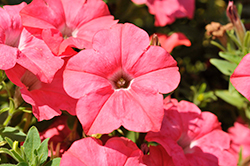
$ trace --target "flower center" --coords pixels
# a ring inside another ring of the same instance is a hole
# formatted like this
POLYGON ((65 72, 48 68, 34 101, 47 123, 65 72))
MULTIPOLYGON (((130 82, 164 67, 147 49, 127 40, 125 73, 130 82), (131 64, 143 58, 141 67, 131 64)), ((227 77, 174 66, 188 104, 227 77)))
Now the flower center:
POLYGON ((127 73, 122 70, 118 70, 120 71, 115 72, 113 75, 108 78, 114 89, 124 89, 129 88, 131 82, 133 78, 127 73))
POLYGON ((127 82, 124 78, 120 78, 116 83, 117 87, 120 88, 127 88, 128 86, 128 80, 127 82))

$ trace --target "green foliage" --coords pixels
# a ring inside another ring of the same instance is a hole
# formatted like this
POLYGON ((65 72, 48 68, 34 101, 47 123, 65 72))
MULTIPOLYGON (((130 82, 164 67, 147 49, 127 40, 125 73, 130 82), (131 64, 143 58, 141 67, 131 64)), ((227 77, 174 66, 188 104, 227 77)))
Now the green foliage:
MULTIPOLYGON (((18 141, 13 142, 10 138, 6 137, 4 138, 6 142, 7 142, 11 149, 4 148, 0 148, 0 153, 5 153, 9 155, 19 163, 15 166, 40 166, 44 164, 47 160, 48 156, 48 144, 49 138, 44 140, 42 143, 41 141, 38 130, 35 126, 32 126, 29 130, 27 134, 26 138, 23 144, 19 149, 18 145, 18 141)), ((48 162, 44 165, 49 166, 58 166, 60 163, 60 158, 56 158, 48 162)), ((14 135, 19 139, 22 140, 22 136, 25 136, 25 134, 19 131, 18 134, 14 135)), ((0 166, 2 166, 7 165, 5 166, 12 165, 14 164, 4 164, 0 166)), ((14 130, 9 130, 12 131, 16 131, 14 130)), ((11 136, 14 134, 10 134, 11 136)))
POLYGON ((218 68, 218 70, 220 70, 223 74, 228 76, 232 75, 233 72, 237 66, 236 64, 229 62, 225 60, 223 60, 212 58, 214 59, 210 59, 211 64, 212 64, 218 68))
POLYGON ((15 140, 21 142, 25 140, 26 134, 23 133, 23 132, 16 128, 7 126, 5 127, 0 128, 0 142, 5 140, 3 139, 6 137, 7 137, 13 140, 15 140))

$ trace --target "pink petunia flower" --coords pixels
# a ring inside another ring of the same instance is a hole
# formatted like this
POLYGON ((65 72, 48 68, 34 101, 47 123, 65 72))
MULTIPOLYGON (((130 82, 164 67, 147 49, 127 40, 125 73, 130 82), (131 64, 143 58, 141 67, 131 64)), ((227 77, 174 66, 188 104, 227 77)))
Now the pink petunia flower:
POLYGON ((249 69, 250 61, 250 53, 246 55, 245 55, 237 67, 234 71, 235 72, 231 75, 230 80, 233 85, 236 89, 238 91, 249 100, 250 100, 250 67, 249 69))
POLYGON ((63 154, 61 159, 60 166, 89 166, 143 166, 142 160, 143 154, 141 150, 137 147, 135 143, 130 140, 126 138, 121 137, 114 137, 110 139, 103 146, 101 141, 91 137, 88 137, 74 142, 71 146, 68 151, 63 154))
POLYGON ((5 71, 9 79, 16 85, 20 87, 20 91, 23 99, 28 103, 32 105, 32 110, 34 115, 39 121, 43 120, 47 120, 52 118, 61 114, 61 110, 67 110, 70 114, 75 115, 75 110, 76 100, 67 95, 63 88, 63 84, 62 73, 64 68, 60 69, 55 75, 51 83, 45 83, 40 81, 37 76, 36 76, 31 72, 18 64, 13 68, 5 71))
POLYGON ((71 58, 69 60, 64 73, 64 88, 69 95, 75 98, 79 99, 76 109, 76 114, 82 125, 86 134, 109 133, 123 125, 126 129, 139 132, 155 131, 159 131, 164 112, 163 111, 163 97, 161 93, 168 93, 172 91, 177 87, 180 80, 180 76, 176 62, 169 53, 162 48, 157 46, 149 46, 149 37, 146 32, 132 24, 119 24, 114 26, 109 30, 104 30, 97 32, 93 39, 93 49, 89 49, 83 50, 71 58))
MULTIPOLYGON (((161 45, 166 51, 170 53, 174 48, 181 45, 190 46, 191 46, 191 42, 190 41, 183 33, 177 32, 178 33, 174 33, 169 36, 164 34, 156 33, 157 36, 161 45)), ((152 36, 149 37, 152 38, 152 36)))
POLYGON ((23 28, 21 23, 21 19, 19 15, 19 11, 26 6, 26 3, 20 3, 22 4, 11 6, 7 6, 7 5, 0 9, 0 50, 1 54, 0 63, 0 69, 4 70, 11 69, 17 63, 21 65, 29 70, 34 74, 38 76, 41 81, 46 82, 51 82, 57 70, 61 68, 64 62, 61 58, 55 57, 45 43, 40 39, 36 37, 31 35, 27 30, 23 28))
POLYGON ((249 141, 250 134, 250 130, 248 126, 240 119, 238 119, 234 124, 234 126, 229 128, 228 131, 229 134, 231 138, 231 151, 236 157, 237 159, 239 156, 240 150, 242 147, 242 158, 244 159, 250 156, 250 139, 249 141))
POLYGON ((145 154, 143 157, 143 163, 147 165, 148 166, 176 166, 173 163, 172 159, 168 154, 164 148, 160 145, 156 145, 158 146, 150 146, 149 149, 149 154, 145 154))
POLYGON ((221 130, 220 125, 215 115, 209 112, 201 112, 199 108, 192 103, 185 101, 178 102, 176 99, 171 99, 171 102, 165 103, 165 115, 160 132, 150 132, 146 135, 145 139, 148 141, 153 141, 158 143, 162 145, 166 151, 172 158, 173 164, 177 166, 190 166, 197 165, 201 166, 222 165, 233 166, 237 165, 237 161, 235 157, 228 151, 230 147, 230 139, 229 135, 221 130))
POLYGON ((40 137, 42 141, 46 139, 46 138, 50 138, 49 141, 49 147, 50 151, 48 155, 51 156, 51 153, 53 153, 53 156, 56 157, 61 157, 64 152, 68 149, 73 141, 79 138, 79 135, 74 131, 73 131, 68 127, 67 122, 68 117, 66 116, 58 116, 60 117, 56 117, 51 125, 46 129, 44 131, 40 132, 40 137))
POLYGON ((190 19, 192 19, 194 14, 195 4, 195 0, 131 0, 135 3, 140 4, 145 4, 148 6, 149 12, 153 15, 155 15, 155 26, 164 26, 168 24, 170 24, 174 22, 176 18, 180 18, 187 17, 190 19))
POLYGON ((40 34, 42 38, 52 51, 54 54, 59 55, 69 56, 76 53, 71 47, 74 47, 80 49, 87 48, 91 48, 92 39, 93 35, 99 30, 108 28, 112 25, 117 23, 111 15, 106 4, 101 0, 73 0, 75 1, 67 0, 33 0, 30 4, 25 7, 20 13, 23 22, 23 26, 28 28, 27 29, 34 34, 40 34))

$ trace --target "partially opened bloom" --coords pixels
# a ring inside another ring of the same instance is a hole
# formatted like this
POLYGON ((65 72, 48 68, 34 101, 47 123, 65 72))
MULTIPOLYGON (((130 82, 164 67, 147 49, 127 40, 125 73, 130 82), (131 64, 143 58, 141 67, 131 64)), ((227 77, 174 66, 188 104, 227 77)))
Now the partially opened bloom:
POLYGON ((74 142, 67 152, 63 154, 61 159, 60 166, 89 166, 143 166, 142 160, 143 154, 141 150, 137 147, 135 143, 130 140, 126 138, 113 137, 106 142, 105 145, 102 145, 101 141, 91 137, 88 137, 74 142))
POLYGON ((149 12, 154 15, 155 15, 155 26, 164 26, 168 24, 170 24, 174 22, 176 18, 180 18, 187 17, 190 19, 192 19, 194 14, 195 4, 195 0, 131 0, 135 3, 140 4, 144 4, 144 3, 148 6, 149 12))
POLYGON ((221 130, 220 125, 215 115, 209 112, 201 112, 199 108, 192 103, 185 101, 178 102, 177 100, 173 99, 169 103, 165 103, 165 115, 160 132, 150 132, 147 134, 145 139, 148 141, 153 141, 158 143, 162 145, 166 151, 172 158, 173 164, 177 166, 191 166, 196 165, 203 166, 220 165, 235 166, 237 162, 236 158, 228 151, 230 147, 230 139, 229 135, 221 130))
POLYGON ((34 74, 25 68, 17 64, 16 66, 11 69, 5 71, 8 77, 15 85, 19 86, 22 97, 26 102, 32 105, 32 110, 35 117, 40 121, 45 119, 46 120, 50 119, 61 114, 61 110, 67 110, 70 114, 75 115, 75 110, 76 100, 66 94, 65 90, 63 88, 63 84, 62 73, 64 68, 60 69, 55 75, 51 83, 47 83, 41 82, 34 74))
POLYGON ((238 119, 234 124, 234 126, 229 128, 228 131, 229 134, 231 138, 231 151, 238 159, 239 155, 241 149, 242 151, 242 156, 243 160, 250 156, 250 139, 249 141, 250 134, 250 129, 247 124, 246 124, 240 119, 238 119))
POLYGON ((233 85, 236 89, 238 91, 249 100, 250 100, 250 67, 249 69, 250 61, 250 54, 246 54, 248 55, 245 55, 237 67, 234 71, 235 72, 231 75, 230 80, 233 85))
POLYGON ((176 62, 169 53, 162 48, 157 46, 149 46, 149 37, 146 32, 132 24, 119 24, 114 26, 109 30, 103 30, 98 32, 93 39, 93 49, 89 49, 83 50, 68 60, 64 73, 64 87, 67 93, 71 96, 79 99, 77 104, 76 113, 83 127, 84 131, 88 134, 105 133, 109 133, 123 125, 126 129, 139 132, 156 131, 160 129, 161 123, 163 116, 163 97, 161 93, 168 93, 172 91, 177 87, 180 80, 180 76, 176 62))
POLYGON ((74 47, 80 49, 87 48, 91 47, 92 38, 95 33, 101 29, 109 28, 112 25, 117 23, 111 15, 106 4, 101 0, 76 0, 72 1, 66 0, 33 0, 30 4, 25 7, 20 13, 23 22, 23 26, 28 28, 30 32, 36 34, 40 34, 42 38, 50 48, 54 54, 68 56, 76 53, 71 47, 74 47))
POLYGON ((54 75, 62 66, 64 62, 62 59, 53 55, 50 50, 44 42, 44 41, 32 35, 23 27, 21 23, 21 19, 19 13, 22 8, 26 6, 26 3, 22 3, 14 6, 4 6, 4 8, 0 8, 0 50, 1 54, 0 63, 0 69, 4 70, 11 69, 17 63, 30 70, 34 74, 38 76, 41 81, 45 82, 49 82, 53 79, 54 75))
MULTIPOLYGON (((174 48, 181 45, 190 46, 191 46, 191 42, 190 41, 183 33, 177 32, 178 33, 174 33, 169 36, 164 34, 158 33, 155 34, 158 36, 158 37, 160 45, 168 52, 170 53, 174 48)), ((152 36, 149 37, 152 38, 152 36)))

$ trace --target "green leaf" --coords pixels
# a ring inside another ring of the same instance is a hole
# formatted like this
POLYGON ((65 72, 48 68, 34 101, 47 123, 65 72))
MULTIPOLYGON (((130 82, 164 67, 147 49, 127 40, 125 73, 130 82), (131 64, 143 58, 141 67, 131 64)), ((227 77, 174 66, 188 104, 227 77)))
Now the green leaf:
POLYGON ((237 66, 237 64, 231 63, 227 61, 218 59, 211 58, 213 59, 210 59, 211 64, 212 64, 219 70, 224 74, 230 76, 234 71, 237 66))
POLYGON ((238 164, 240 164, 241 163, 243 159, 242 155, 242 151, 243 149, 241 145, 240 150, 238 154, 238 164))
POLYGON ((11 139, 11 140, 15 140, 21 142, 23 142, 25 140, 26 134, 19 130, 19 129, 12 127, 7 126, 0 129, 0 140, 1 140, 5 137, 7 137, 11 139))
POLYGON ((54 158, 54 159, 48 162, 45 166, 59 166, 60 164, 60 162, 61 158, 54 158))
MULTIPOLYGON (((31 163, 28 164, 31 166, 36 166, 40 165, 39 162, 38 156, 36 155, 33 159, 31 163)), ((37 150, 35 150, 35 151, 37 155, 37 150)))
POLYGON ((223 51, 227 51, 226 50, 222 45, 217 42, 212 40, 210 43, 215 46, 219 48, 223 51))
POLYGON ((37 151, 38 153, 38 155, 39 163, 42 164, 47 160, 48 154, 48 144, 49 138, 48 138, 44 140, 39 147, 37 151))
POLYGON ((243 49, 244 54, 245 54, 249 53, 250 41, 250 31, 247 31, 244 37, 244 44, 243 42, 244 50, 243 49))
POLYGON ((243 57, 240 57, 237 55, 233 53, 229 52, 221 52, 223 51, 219 52, 219 56, 229 61, 234 63, 239 64, 242 58, 243 57))
POLYGON ((34 154, 36 149, 38 149, 38 147, 39 147, 41 143, 41 139, 40 138, 39 133, 35 126, 32 126, 29 130, 27 134, 27 136, 23 145, 24 149, 24 151, 29 162, 33 161, 36 155, 34 154))
POLYGON ((11 148, 13 148, 13 144, 14 142, 10 139, 7 137, 4 138, 11 148))
POLYGON ((0 164, 0 166, 17 166, 14 164, 0 164))
POLYGON ((3 153, 10 155, 12 158, 13 156, 13 155, 9 149, 5 148, 0 148, 0 154, 3 153))
POLYGON ((136 142, 139 137, 139 133, 138 132, 128 131, 127 135, 126 136, 126 137, 136 143, 136 142))
POLYGON ((245 98, 241 96, 238 92, 231 93, 227 90, 218 90, 214 92, 216 93, 215 94, 220 98, 230 104, 235 106, 240 109, 241 108, 245 105, 244 104, 245 98))
POLYGON ((242 47, 239 41, 235 35, 236 34, 229 32, 231 31, 226 31, 231 40, 236 44, 239 49, 243 48, 242 47))
POLYGON ((8 148, 0 148, 0 153, 5 153, 9 155, 17 161, 19 162, 23 161, 23 160, 20 155, 15 152, 15 151, 7 149, 8 148))
POLYGON ((2 108, 0 111, 0 114, 9 110, 9 107, 4 107, 6 108, 2 108))
POLYGON ((16 165, 18 166, 29 166, 29 164, 25 162, 21 162, 16 165))

